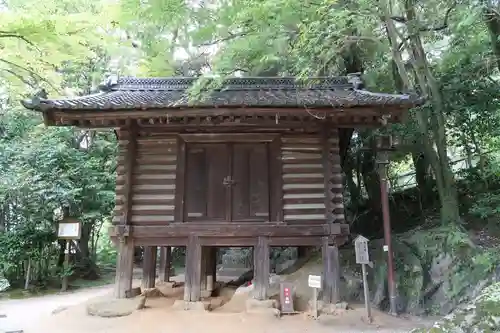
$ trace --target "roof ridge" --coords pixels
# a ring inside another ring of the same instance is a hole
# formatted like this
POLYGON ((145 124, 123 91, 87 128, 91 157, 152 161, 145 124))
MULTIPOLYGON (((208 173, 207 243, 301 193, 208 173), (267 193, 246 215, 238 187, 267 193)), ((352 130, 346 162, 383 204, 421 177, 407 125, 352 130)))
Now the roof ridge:
MULTIPOLYGON (((232 77, 224 79, 220 88, 214 90, 242 90, 267 89, 271 90, 278 89, 328 90, 340 89, 347 90, 358 88, 363 84, 357 72, 356 74, 344 76, 331 76, 299 78, 291 76, 283 77, 232 77)), ((159 77, 145 78, 128 76, 120 77, 112 76, 105 80, 99 87, 101 91, 140 91, 144 90, 173 91, 185 90, 191 87, 200 77, 159 77)))

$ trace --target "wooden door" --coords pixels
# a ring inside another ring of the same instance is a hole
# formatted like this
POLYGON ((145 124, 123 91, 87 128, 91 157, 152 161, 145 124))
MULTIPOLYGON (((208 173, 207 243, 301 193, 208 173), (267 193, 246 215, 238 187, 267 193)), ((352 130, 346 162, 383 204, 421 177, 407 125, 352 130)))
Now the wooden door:
POLYGON ((186 160, 186 177, 185 196, 186 217, 188 221, 193 221, 200 220, 204 221, 215 220, 226 220, 227 216, 226 207, 227 206, 226 189, 224 185, 224 180, 229 171, 229 153, 227 145, 213 144, 194 144, 188 146, 186 160))
POLYGON ((262 143, 260 144, 234 144, 232 148, 232 165, 231 167, 233 183, 231 187, 231 221, 269 221, 269 169, 267 144, 262 143))
POLYGON ((187 146, 185 199, 186 215, 187 221, 269 221, 269 164, 267 144, 229 143, 227 144, 191 144, 187 146))

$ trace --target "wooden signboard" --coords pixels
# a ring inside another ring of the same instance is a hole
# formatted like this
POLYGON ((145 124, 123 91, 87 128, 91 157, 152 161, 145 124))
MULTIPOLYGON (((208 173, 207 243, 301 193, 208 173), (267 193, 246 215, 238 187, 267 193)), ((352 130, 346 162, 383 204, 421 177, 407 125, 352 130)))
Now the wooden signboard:
POLYGON ((355 247, 356 263, 359 264, 368 264, 370 263, 368 246, 368 239, 363 236, 359 235, 354 241, 355 247))
POLYGON ((58 230, 58 238, 63 239, 69 240, 80 239, 81 235, 81 224, 78 220, 70 218, 67 218, 59 223, 58 230))
POLYGON ((318 318, 318 303, 317 305, 318 297, 318 290, 322 288, 321 287, 322 276, 316 275, 309 275, 308 278, 308 283, 309 287, 313 288, 313 314, 314 318, 318 318))

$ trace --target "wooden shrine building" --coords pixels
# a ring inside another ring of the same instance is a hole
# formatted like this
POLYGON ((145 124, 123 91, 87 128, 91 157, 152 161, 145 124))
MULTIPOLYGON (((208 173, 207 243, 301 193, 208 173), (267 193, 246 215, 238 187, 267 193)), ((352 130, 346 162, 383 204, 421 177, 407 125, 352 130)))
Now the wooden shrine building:
POLYGON ((196 78, 122 78, 111 80, 100 87, 101 92, 92 95, 63 99, 48 99, 38 98, 22 103, 26 108, 42 112, 46 125, 91 128, 116 128, 119 138, 119 150, 116 187, 116 206, 111 233, 119 247, 116 284, 116 297, 125 297, 131 288, 134 246, 144 246, 156 258, 156 246, 186 246, 185 301, 198 301, 203 290, 212 288, 215 274, 215 247, 250 246, 254 248, 255 299, 267 298, 270 246, 323 246, 323 294, 326 301, 337 302, 339 276, 337 247, 346 241, 349 230, 344 218, 341 159, 348 146, 352 128, 400 121, 406 111, 417 103, 411 96, 374 93, 364 90, 359 77, 355 75, 346 77, 317 78, 299 82, 293 78, 233 78, 225 80, 222 87, 203 93, 200 98, 191 99, 188 90, 196 78))

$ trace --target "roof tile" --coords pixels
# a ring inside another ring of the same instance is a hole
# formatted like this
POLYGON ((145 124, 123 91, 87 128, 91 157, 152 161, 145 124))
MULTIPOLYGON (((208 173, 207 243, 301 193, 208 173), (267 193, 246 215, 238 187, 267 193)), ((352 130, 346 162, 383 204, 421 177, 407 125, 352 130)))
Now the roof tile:
POLYGON ((382 106, 390 105, 412 107, 422 101, 407 95, 373 93, 358 88, 359 80, 353 80, 347 77, 312 78, 302 81, 292 78, 279 77, 269 78, 233 78, 225 80, 220 88, 205 93, 199 98, 191 100, 187 90, 193 85, 197 78, 137 78, 125 77, 114 81, 109 79, 107 84, 100 86, 101 93, 73 98, 55 99, 38 99, 35 104, 33 101, 24 102, 25 107, 41 111, 53 109, 78 110, 109 110, 132 109, 202 107, 210 108, 217 107, 305 107, 316 108, 329 107, 382 106))

